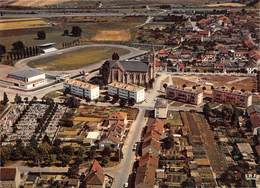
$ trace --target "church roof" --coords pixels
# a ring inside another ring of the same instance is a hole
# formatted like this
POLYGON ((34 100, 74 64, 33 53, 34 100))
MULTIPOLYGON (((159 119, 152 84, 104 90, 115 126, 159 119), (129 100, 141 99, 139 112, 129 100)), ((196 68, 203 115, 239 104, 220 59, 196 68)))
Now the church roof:
POLYGON ((116 66, 122 67, 126 72, 148 72, 148 64, 144 62, 140 61, 117 61, 111 65, 111 69, 112 68, 116 66))

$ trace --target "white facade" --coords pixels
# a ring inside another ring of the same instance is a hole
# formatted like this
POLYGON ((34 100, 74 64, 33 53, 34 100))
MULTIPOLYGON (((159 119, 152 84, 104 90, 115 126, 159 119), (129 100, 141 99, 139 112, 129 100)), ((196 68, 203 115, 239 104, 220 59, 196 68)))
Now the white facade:
POLYGON ((71 94, 78 96, 87 98, 87 96, 90 100, 94 100, 99 98, 99 94, 100 94, 99 90, 99 86, 83 82, 78 80, 74 80, 70 79, 71 80, 67 80, 64 84, 64 91, 67 87, 68 88, 71 94))
POLYGON ((131 84, 127 84, 116 82, 114 82, 108 85, 108 94, 112 96, 117 94, 120 98, 128 99, 133 98, 138 103, 143 102, 145 99, 145 88, 143 88, 143 87, 131 84))
POLYGON ((157 99, 156 104, 155 102, 155 106, 154 117, 156 118, 160 118, 164 119, 167 118, 168 112, 168 104, 167 100, 161 99, 157 99))

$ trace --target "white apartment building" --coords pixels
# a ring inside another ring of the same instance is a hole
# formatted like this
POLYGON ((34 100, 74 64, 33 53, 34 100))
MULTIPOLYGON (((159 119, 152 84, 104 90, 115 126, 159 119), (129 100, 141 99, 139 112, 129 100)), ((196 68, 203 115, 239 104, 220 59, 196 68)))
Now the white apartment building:
POLYGON ((71 79, 64 81, 64 89, 65 91, 68 87, 70 93, 77 96, 82 97, 89 98, 90 100, 94 100, 99 98, 100 91, 99 90, 99 86, 84 82, 77 80, 71 79))
POLYGON ((137 85, 131 84, 127 84, 119 82, 114 82, 108 85, 108 94, 112 96, 116 95, 116 94, 121 98, 127 99, 134 98, 137 103, 142 102, 145 100, 145 88, 137 85))

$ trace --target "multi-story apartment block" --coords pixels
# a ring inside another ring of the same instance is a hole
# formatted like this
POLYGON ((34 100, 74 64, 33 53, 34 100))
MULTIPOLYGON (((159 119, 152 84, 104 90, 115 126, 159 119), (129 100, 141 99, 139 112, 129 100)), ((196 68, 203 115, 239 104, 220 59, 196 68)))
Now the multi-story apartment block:
POLYGON ((118 82, 114 82, 108 85, 108 94, 112 96, 117 95, 121 98, 127 99, 134 98, 137 103, 141 102, 145 100, 145 88, 143 87, 132 84, 127 84, 118 82))
POLYGON ((179 101, 179 102, 188 103, 196 105, 201 105, 199 104, 203 103, 203 92, 198 90, 194 90, 185 88, 180 88, 173 86, 168 86, 166 89, 166 97, 169 99, 179 101))
POLYGON ((99 94, 100 94, 99 90, 99 86, 84 82, 77 80, 71 79, 64 81, 64 90, 68 89, 71 94, 81 97, 89 98, 90 100, 94 100, 99 98, 99 94))
POLYGON ((220 87, 222 88, 215 88, 213 91, 212 96, 213 102, 223 103, 227 103, 235 105, 239 107, 241 107, 245 108, 251 105, 252 105, 252 94, 249 92, 244 92, 236 90, 231 90, 224 88, 220 87))

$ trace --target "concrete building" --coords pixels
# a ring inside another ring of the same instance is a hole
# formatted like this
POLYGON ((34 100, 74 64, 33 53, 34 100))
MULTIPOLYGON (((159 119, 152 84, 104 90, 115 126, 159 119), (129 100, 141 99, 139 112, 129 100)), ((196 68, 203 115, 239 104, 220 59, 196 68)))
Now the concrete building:
POLYGON ((198 90, 193 90, 184 88, 180 88, 173 86, 168 86, 166 89, 166 96, 168 99, 175 100, 180 102, 193 104, 195 105, 199 105, 203 103, 203 92, 198 90))
POLYGON ((57 51, 58 49, 55 47, 56 43, 47 43, 45 44, 39 45, 38 48, 39 48, 41 53, 43 53, 43 54, 57 51))
POLYGON ((46 74, 36 69, 29 68, 29 69, 18 70, 18 71, 10 73, 4 78, 0 78, 2 79, 0 81, 6 84, 18 87, 22 89, 26 89, 27 90, 35 88, 42 86, 46 84, 46 74))
POLYGON ((16 168, 2 168, 1 166, 0 171, 0 188, 19 188, 20 182, 20 173, 18 169, 16 168))
POLYGON ((236 90, 230 90, 223 88, 215 88, 213 91, 212 96, 213 102, 223 103, 227 103, 235 105, 239 107, 247 108, 248 106, 252 105, 252 94, 249 92, 244 92, 236 90))
POLYGON ((64 90, 68 90, 72 95, 75 95, 80 97, 89 98, 90 100, 94 100, 99 98, 99 86, 84 82, 77 80, 71 79, 64 81, 64 90))
POLYGON ((154 114, 155 118, 167 118, 168 110, 168 101, 164 99, 159 99, 159 97, 156 101, 155 105, 155 109, 154 114))
POLYGON ((112 96, 117 95, 121 98, 127 99, 134 98, 137 103, 142 102, 145 100, 145 88, 143 87, 132 84, 127 84, 118 82, 114 82, 108 85, 108 94, 112 96))

